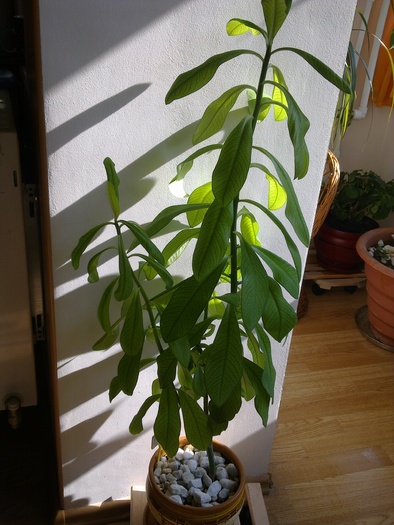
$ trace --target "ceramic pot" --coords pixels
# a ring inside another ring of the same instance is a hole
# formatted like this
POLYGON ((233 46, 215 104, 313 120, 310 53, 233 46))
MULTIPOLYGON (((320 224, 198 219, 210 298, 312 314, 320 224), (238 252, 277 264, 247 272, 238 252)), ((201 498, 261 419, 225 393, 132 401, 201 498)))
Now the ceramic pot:
POLYGON ((356 243, 361 234, 345 232, 331 227, 324 223, 320 229, 314 240, 316 251, 316 255, 318 262, 324 269, 337 273, 342 273, 351 274, 359 272, 363 266, 363 262, 356 250, 356 243))
MULTIPOLYGON (((221 525, 232 525, 239 515, 244 504, 245 496, 245 473, 243 467, 238 458, 232 450, 220 443, 214 442, 214 450, 220 452, 227 460, 235 465, 238 470, 240 478, 240 483, 237 491, 233 496, 223 503, 210 507, 195 507, 188 505, 182 505, 171 500, 168 496, 164 495, 155 481, 154 474, 155 465, 158 459, 158 452, 154 454, 149 464, 148 474, 146 484, 147 505, 144 517, 144 525, 221 525)), ((180 446, 187 444, 187 440, 183 439, 180 444, 180 446)))
POLYGON ((394 270, 387 267, 383 264, 373 258, 368 252, 368 248, 374 245, 381 239, 386 242, 392 239, 394 232, 394 227, 389 227, 385 228, 379 228, 365 233, 358 239, 356 247, 358 253, 365 263, 366 284, 367 296, 368 318, 372 332, 379 341, 386 345, 394 347, 394 270))

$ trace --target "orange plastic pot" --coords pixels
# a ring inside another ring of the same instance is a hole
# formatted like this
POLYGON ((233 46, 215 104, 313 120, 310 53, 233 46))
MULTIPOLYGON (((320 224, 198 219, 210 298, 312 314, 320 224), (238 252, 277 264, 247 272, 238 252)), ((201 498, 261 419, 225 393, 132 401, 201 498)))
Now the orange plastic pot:
POLYGON ((357 242, 356 247, 358 253, 365 263, 365 272, 367 281, 366 285, 367 295, 368 319, 372 331, 374 335, 378 340, 386 345, 394 347, 394 270, 387 267, 383 264, 373 258, 368 252, 368 248, 374 245, 380 240, 387 242, 392 239, 394 232, 393 227, 375 229, 365 233, 361 236, 357 242))
MULTIPOLYGON (((154 478, 154 471, 158 458, 157 451, 150 460, 146 485, 147 505, 144 516, 144 525, 232 525, 240 513, 244 504, 245 496, 245 473, 242 464, 234 452, 223 444, 214 442, 214 450, 220 452, 227 460, 235 465, 238 471, 240 479, 240 483, 237 492, 225 502, 211 507, 195 507, 188 505, 182 505, 173 501, 161 491, 154 478)), ((186 440, 182 438, 180 446, 187 444, 186 440)))

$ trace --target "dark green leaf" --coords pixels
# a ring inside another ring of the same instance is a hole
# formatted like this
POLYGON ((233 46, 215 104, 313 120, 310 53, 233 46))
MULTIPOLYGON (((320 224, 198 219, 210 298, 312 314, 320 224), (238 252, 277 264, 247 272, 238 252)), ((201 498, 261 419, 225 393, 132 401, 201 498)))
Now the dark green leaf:
POLYGON ((110 318, 110 304, 112 296, 113 289, 117 282, 118 278, 117 277, 111 281, 104 291, 104 292, 99 303, 98 310, 98 317, 100 324, 102 328, 107 334, 111 333, 112 329, 110 318))
POLYGON ((157 440, 169 457, 175 456, 179 446, 179 436, 181 428, 181 423, 180 419, 177 392, 172 384, 171 386, 164 388, 161 395, 158 413, 154 425, 154 434, 157 440))
POLYGON ((158 262, 164 266, 164 259, 161 252, 151 240, 144 230, 135 222, 121 220, 119 223, 125 225, 134 235, 138 241, 138 243, 142 245, 151 257, 158 261, 158 262))
POLYGON ((116 328, 112 327, 110 332, 104 334, 92 347, 93 350, 106 350, 113 346, 117 341, 119 335, 119 331, 117 326, 116 328))
POLYGON ((217 407, 221 407, 229 398, 234 390, 240 382, 242 375, 242 361, 243 349, 240 335, 240 331, 234 307, 228 305, 224 316, 220 324, 215 338, 207 354, 205 369, 205 380, 207 391, 209 396, 217 407))
POLYGON ((291 7, 291 0, 262 0, 262 5, 267 29, 268 39, 269 43, 272 43, 277 33, 282 26, 288 14, 291 7))
POLYGON ((120 182, 117 174, 115 169, 115 165, 111 159, 108 156, 103 162, 106 170, 107 178, 107 192, 112 211, 116 220, 120 212, 118 187, 120 182))
POLYGON ((184 367, 188 367, 190 360, 191 356, 190 349, 190 345, 188 337, 184 337, 171 342, 170 341, 169 346, 171 351, 176 358, 184 367))
POLYGON ((226 253, 228 246, 233 220, 233 208, 232 203, 225 207, 220 206, 215 200, 210 206, 205 215, 195 249, 193 255, 192 265, 194 274, 197 280, 202 280, 215 269, 219 265, 226 253))
POLYGON ((153 279, 158 273, 165 284, 166 289, 170 289, 174 284, 172 275, 166 270, 166 268, 154 259, 150 257, 146 256, 142 254, 138 254, 138 256, 146 261, 148 265, 144 267, 144 271, 148 266, 151 270, 146 278, 153 279))
POLYGON ((206 450, 211 443, 212 439, 212 436, 208 422, 208 417, 194 399, 186 393, 179 389, 178 393, 184 422, 186 436, 190 443, 195 447, 201 450, 206 450))
POLYGON ((160 354, 157 358, 157 373, 159 380, 161 389, 168 387, 174 382, 176 375, 177 360, 173 353, 168 349, 160 354))
POLYGON ((144 325, 143 320, 143 313, 139 291, 137 290, 132 293, 132 299, 128 309, 120 336, 120 343, 122 348, 125 353, 131 356, 139 355, 142 351, 145 339, 144 325))
POLYGON ((118 366, 118 376, 120 383, 121 388, 123 392, 127 395, 131 396, 133 393, 138 380, 140 369, 140 361, 141 355, 130 356, 125 354, 121 359, 118 366))
POLYGON ((241 301, 242 317, 247 330, 252 331, 261 317, 268 292, 268 276, 266 271, 259 258, 251 247, 240 234, 241 246, 241 268, 242 278, 241 301))
POLYGON ((202 367, 197 364, 196 366, 195 373, 193 379, 193 389, 197 395, 201 396, 202 397, 206 395, 205 379, 204 374, 202 367))
POLYGON ((265 302, 262 317, 265 329, 275 340, 279 342, 288 335, 288 334, 297 322, 297 317, 296 313, 289 303, 284 298, 279 284, 273 279, 269 277, 269 288, 270 292, 267 296, 267 301, 265 302))
POLYGON ((231 132, 225 141, 212 175, 212 190, 218 203, 224 207, 231 203, 238 195, 246 180, 250 167, 251 155, 253 140, 253 116, 247 115, 241 121, 231 132))
POLYGON ((122 391, 119 378, 120 377, 116 376, 111 380, 110 384, 109 393, 109 398, 110 402, 122 391))
POLYGON ((165 103, 168 104, 177 99, 180 99, 197 91, 207 84, 213 77, 220 66, 230 60, 243 54, 249 54, 254 55, 263 60, 260 54, 250 50, 232 50, 211 57, 202 64, 178 76, 171 87, 165 98, 165 103))
POLYGON ((107 223, 102 223, 98 225, 91 229, 79 239, 79 241, 77 245, 72 252, 71 259, 72 265, 75 270, 79 268, 80 260, 82 255, 88 246, 90 244, 101 229, 108 225, 112 225, 114 223, 106 222, 107 223))
POLYGON ((298 298, 299 290, 299 281, 296 269, 290 264, 276 254, 259 246, 254 246, 253 248, 258 255, 264 260, 271 269, 275 280, 285 288, 294 298, 298 298))
POLYGON ((241 407, 242 403, 241 388, 241 382, 239 382, 230 395, 225 403, 218 407, 210 400, 209 407, 209 411, 211 416, 215 422, 219 424, 226 423, 232 420, 239 411, 241 407))
POLYGON ((160 398, 160 394, 156 394, 158 395, 153 395, 149 397, 144 401, 137 414, 133 418, 129 426, 129 432, 133 435, 140 434, 143 430, 143 426, 142 421, 146 413, 153 404, 155 402, 160 398))
POLYGON ((264 366, 264 370, 262 380, 263 385, 267 393, 268 393, 272 400, 274 399, 274 395, 276 375, 276 371, 272 360, 271 347, 270 339, 269 338, 261 326, 257 324, 256 328, 256 332, 258 337, 260 349, 262 350, 266 358, 266 362, 264 366))
POLYGON ((255 400, 254 402, 256 410, 262 419, 263 425, 267 427, 268 420, 268 416, 270 401, 270 397, 266 391, 262 383, 263 370, 257 365, 244 357, 244 368, 253 387, 255 391, 255 400))
POLYGON ((118 286, 114 293, 114 296, 117 301, 122 301, 129 297, 132 291, 133 287, 133 271, 130 265, 129 260, 125 251, 122 238, 119 234, 118 239, 118 252, 119 274, 118 286))
POLYGON ((110 250, 115 250, 117 249, 113 247, 109 247, 102 250, 96 254, 89 260, 87 268, 88 272, 88 281, 89 283, 93 283, 98 282, 99 278, 99 274, 98 273, 97 268, 99 261, 100 258, 103 253, 110 250))
POLYGON ((181 282, 172 295, 167 306, 164 311, 161 320, 161 331, 164 341, 169 342, 189 335, 206 305, 212 294, 214 289, 218 282, 224 266, 224 261, 209 275, 204 280, 199 281, 193 276, 181 282))

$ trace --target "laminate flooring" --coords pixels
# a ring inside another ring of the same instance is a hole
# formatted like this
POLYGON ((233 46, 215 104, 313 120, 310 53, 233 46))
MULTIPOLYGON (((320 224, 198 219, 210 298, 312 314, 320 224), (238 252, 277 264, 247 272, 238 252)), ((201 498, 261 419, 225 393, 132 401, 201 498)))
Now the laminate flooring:
POLYGON ((273 486, 265 501, 271 525, 394 525, 394 353, 383 349, 369 341, 360 333, 354 320, 355 310, 366 303, 365 289, 357 289, 353 295, 340 288, 331 289, 321 296, 314 296, 307 286, 309 305, 306 315, 300 319, 293 336, 270 464, 273 486))

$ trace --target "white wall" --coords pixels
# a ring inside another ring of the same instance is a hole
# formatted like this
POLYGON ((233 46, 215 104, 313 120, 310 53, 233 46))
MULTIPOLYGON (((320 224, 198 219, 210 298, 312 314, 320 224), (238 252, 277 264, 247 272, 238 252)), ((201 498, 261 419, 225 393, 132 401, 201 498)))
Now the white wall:
MULTIPOLYGON (((256 68, 253 59, 243 66, 242 59, 221 72, 209 88, 168 107, 164 106, 164 96, 172 82, 179 73, 200 63, 212 54, 236 47, 258 46, 258 40, 250 38, 228 39, 224 25, 232 17, 260 20, 260 2, 177 0, 67 0, 40 0, 44 94, 46 119, 57 334, 60 415, 65 504, 66 508, 128 497, 130 484, 144 484, 153 417, 151 413, 141 436, 130 437, 127 426, 151 387, 151 370, 142 375, 134 399, 120 396, 109 406, 107 392, 109 382, 116 372, 117 349, 102 354, 88 350, 98 337, 95 310, 101 285, 87 285, 83 269, 75 273, 70 266, 70 254, 80 235, 96 223, 111 218, 105 196, 103 158, 111 155, 120 173, 122 192, 126 191, 133 219, 146 221, 153 217, 161 205, 176 202, 166 186, 174 175, 177 162, 190 152, 191 123, 199 118, 206 104, 235 83, 256 82, 256 68), (235 74, 236 80, 229 80, 229 71, 235 74)), ((312 224, 328 142, 337 92, 294 55, 277 57, 287 72, 288 84, 311 121, 308 142, 311 156, 310 175, 299 184, 299 193, 308 223, 312 224)), ((354 10, 354 1, 296 0, 282 35, 283 42, 315 53, 337 71, 341 73, 354 10)), ((263 431, 251 405, 244 408, 221 439, 234 447, 243 460, 249 475, 263 474, 267 471, 288 354, 289 339, 283 348, 276 344, 274 350, 278 375, 277 393, 268 428, 263 431)), ((292 157, 278 125, 264 135, 259 131, 262 144, 274 150, 288 169, 292 168, 292 157)), ((265 245, 277 243, 274 232, 266 231, 265 245)), ((102 268, 105 275, 111 273, 112 260, 102 268)))

